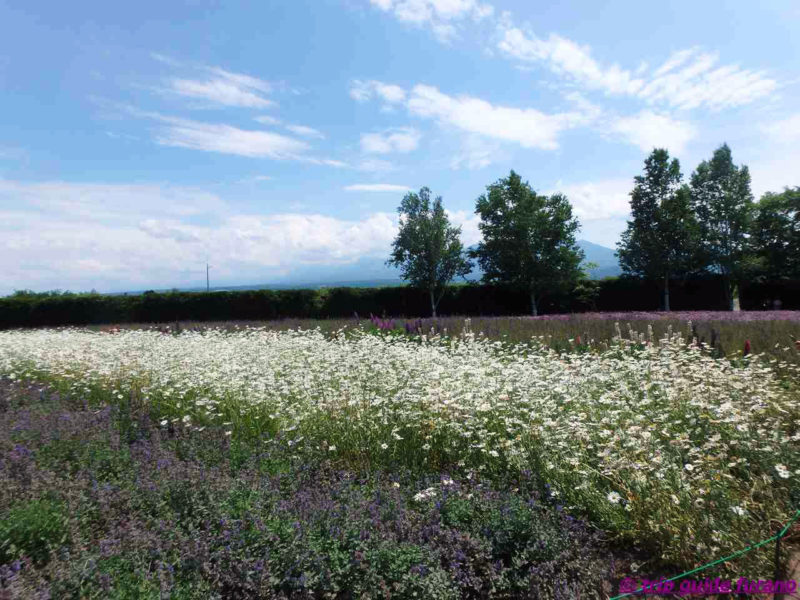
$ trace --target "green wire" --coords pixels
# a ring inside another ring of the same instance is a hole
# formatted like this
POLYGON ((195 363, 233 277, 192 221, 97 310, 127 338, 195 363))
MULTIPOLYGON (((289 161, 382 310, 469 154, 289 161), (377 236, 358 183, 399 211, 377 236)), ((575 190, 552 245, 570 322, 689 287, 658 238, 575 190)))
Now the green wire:
MULTIPOLYGON (((674 581, 703 570, 741 555, 783 537, 791 525, 800 518, 800 509, 798 509, 795 515, 778 534, 766 540, 764 540, 755 545, 746 547, 746 548, 731 555, 717 560, 708 564, 663 581, 658 583, 664 583, 674 581)), ((638 594, 644 591, 643 586, 637 590, 613 597, 609 600, 616 600, 638 594)))

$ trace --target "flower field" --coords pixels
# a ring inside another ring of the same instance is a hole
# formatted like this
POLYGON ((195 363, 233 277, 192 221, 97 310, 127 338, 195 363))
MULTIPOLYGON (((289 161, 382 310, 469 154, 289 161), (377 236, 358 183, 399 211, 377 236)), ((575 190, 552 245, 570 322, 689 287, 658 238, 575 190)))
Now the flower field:
MULTIPOLYGON (((468 322, 462 335, 456 338, 340 332, 327 336, 316 330, 270 331, 259 329, 186 331, 178 335, 131 329, 111 334, 78 329, 0 332, 0 372, 13 379, 47 381, 67 395, 144 406, 165 430, 222 429, 230 438, 288 451, 299 460, 323 458, 346 467, 388 471, 402 469, 421 474, 446 470, 457 484, 476 476, 492 478, 531 471, 570 514, 584 518, 620 543, 646 548, 667 563, 685 566, 699 564, 763 538, 793 513, 792 500, 800 490, 800 399, 796 385, 798 371, 781 378, 757 353, 735 361, 719 360, 686 343, 685 334, 675 332, 658 339, 645 332, 618 333, 610 344, 575 353, 557 353, 535 339, 525 344, 506 344, 471 333, 468 322)), ((408 491, 418 503, 435 503, 446 487, 442 484, 408 491)))

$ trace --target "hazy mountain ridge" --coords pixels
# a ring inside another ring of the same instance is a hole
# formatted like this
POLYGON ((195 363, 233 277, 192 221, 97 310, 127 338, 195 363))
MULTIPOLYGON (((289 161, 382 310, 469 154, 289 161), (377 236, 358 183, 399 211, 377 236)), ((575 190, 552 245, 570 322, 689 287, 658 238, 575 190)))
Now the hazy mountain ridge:
MULTIPOLYGON (((404 284, 399 269, 386 266, 384 257, 366 256, 351 264, 336 266, 305 265, 294 270, 291 275, 276 279, 269 283, 231 286, 211 286, 212 291, 304 288, 311 289, 336 286, 341 287, 375 287, 399 285, 404 284)), ((590 272, 590 278, 595 279, 619 275, 621 270, 613 250, 609 248, 580 239, 577 244, 585 252, 585 261, 594 263, 598 266, 590 272)), ((477 265, 467 277, 467 281, 479 281, 483 273, 477 265)), ((190 288, 178 288, 182 291, 206 291, 204 285, 190 288)))

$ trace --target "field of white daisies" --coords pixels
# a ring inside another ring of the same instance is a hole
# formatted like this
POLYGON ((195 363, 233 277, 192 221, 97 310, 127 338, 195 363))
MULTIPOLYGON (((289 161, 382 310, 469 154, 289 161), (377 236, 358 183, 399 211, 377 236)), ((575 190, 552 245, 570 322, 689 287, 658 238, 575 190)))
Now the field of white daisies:
MULTIPOLYGON (((556 353, 534 339, 528 344, 502 344, 469 331, 457 338, 343 332, 327 335, 318 330, 271 331, 250 326, 236 331, 210 329, 173 335, 143 330, 99 332, 79 329, 0 331, 0 376, 47 382, 63 392, 145 405, 165 428, 224 426, 231 437, 292 448, 300 457, 314 454, 370 468, 448 469, 454 479, 533 471, 571 514, 582 516, 620 542, 657 548, 661 559, 679 564, 699 564, 771 536, 794 512, 793 499, 800 497, 800 397, 796 370, 780 376, 759 354, 736 360, 714 359, 676 333, 659 340, 634 332, 582 353, 556 353)), ((434 487, 416 493, 417 502, 429 501, 443 491, 434 487)))

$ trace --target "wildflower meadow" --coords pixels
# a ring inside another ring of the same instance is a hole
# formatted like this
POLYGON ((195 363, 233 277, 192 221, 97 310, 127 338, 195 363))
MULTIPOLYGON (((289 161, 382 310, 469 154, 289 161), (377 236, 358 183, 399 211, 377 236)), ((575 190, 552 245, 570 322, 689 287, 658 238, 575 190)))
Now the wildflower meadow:
MULTIPOLYGON (((272 331, 257 327, 187 331, 177 334, 131 329, 111 333, 72 328, 0 332, 0 370, 9 381, 42 381, 66 397, 143 408, 159 430, 189 434, 213 430, 231 442, 282 454, 297 464, 326 463, 360 472, 410 473, 421 479, 431 473, 448 473, 433 484, 402 489, 412 506, 436 506, 474 479, 499 481, 532 473, 541 493, 573 517, 583 519, 615 545, 641 548, 662 564, 691 567, 745 547, 791 517, 800 488, 798 369, 786 362, 781 376, 759 352, 733 359, 714 357, 692 338, 692 323, 658 338, 653 331, 626 331, 617 322, 612 340, 573 352, 558 352, 536 337, 525 343, 508 343, 473 332, 467 319, 459 336, 358 329, 323 334, 318 328, 272 331)), ((769 565, 769 554, 755 552, 743 562, 755 569, 769 565)))

